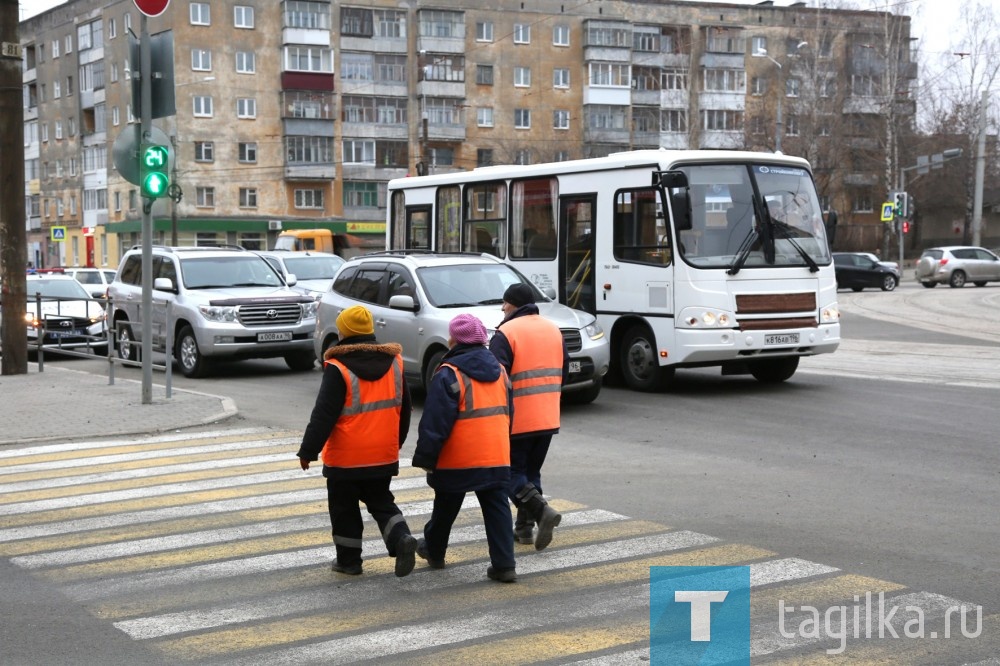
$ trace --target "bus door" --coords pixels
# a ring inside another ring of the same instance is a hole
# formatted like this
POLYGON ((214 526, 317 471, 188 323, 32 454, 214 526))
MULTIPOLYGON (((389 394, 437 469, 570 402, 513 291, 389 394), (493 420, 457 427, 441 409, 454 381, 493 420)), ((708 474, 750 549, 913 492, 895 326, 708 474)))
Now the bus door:
POLYGON ((560 198, 559 267, 560 275, 558 297, 560 302, 570 307, 596 314, 596 298, 594 262, 594 223, 596 208, 596 195, 592 194, 564 196, 560 198))
POLYGON ((430 232, 431 206, 425 205, 421 206, 410 206, 406 208, 404 249, 415 249, 430 250, 430 232))

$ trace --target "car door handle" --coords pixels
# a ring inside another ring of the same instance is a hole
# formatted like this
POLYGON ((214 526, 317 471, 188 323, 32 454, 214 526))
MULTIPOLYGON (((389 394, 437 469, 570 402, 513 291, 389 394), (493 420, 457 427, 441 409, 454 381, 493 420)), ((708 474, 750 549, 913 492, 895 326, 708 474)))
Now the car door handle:
POLYGON ((376 319, 374 322, 376 326, 383 327, 387 326, 387 322, 383 319, 376 319))

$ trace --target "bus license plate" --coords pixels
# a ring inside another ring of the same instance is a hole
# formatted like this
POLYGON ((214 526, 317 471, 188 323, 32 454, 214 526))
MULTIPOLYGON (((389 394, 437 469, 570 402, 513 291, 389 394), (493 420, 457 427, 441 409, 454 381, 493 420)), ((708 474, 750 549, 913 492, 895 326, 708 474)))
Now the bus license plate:
POLYGON ((769 346, 772 345, 794 345, 799 343, 799 333, 794 333, 792 334, 769 334, 765 336, 765 345, 769 346))
POLYGON ((293 337, 291 332, 262 332, 257 335, 258 342, 283 341, 291 341, 293 337))
POLYGON ((569 374, 575 374, 581 372, 581 361, 569 361, 569 374))

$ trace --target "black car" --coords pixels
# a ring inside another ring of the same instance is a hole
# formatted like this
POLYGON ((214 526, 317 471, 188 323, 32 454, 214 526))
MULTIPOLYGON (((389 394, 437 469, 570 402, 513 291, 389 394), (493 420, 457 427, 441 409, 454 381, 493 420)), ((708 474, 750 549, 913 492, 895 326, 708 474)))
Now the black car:
POLYGON ((856 292, 860 292, 865 288, 879 288, 884 291, 893 291, 898 284, 900 277, 899 270, 874 260, 866 253, 833 253, 838 290, 842 288, 849 288, 856 292))

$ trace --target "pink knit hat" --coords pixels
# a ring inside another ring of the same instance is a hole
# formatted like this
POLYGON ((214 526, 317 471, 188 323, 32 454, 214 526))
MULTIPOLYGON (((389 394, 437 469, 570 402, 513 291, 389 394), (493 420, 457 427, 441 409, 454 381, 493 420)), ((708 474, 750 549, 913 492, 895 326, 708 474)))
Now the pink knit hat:
POLYGON ((488 341, 488 336, 487 331, 483 323, 476 316, 469 314, 460 314, 451 320, 449 327, 449 333, 451 337, 456 343, 465 344, 478 344, 485 345, 488 341))

